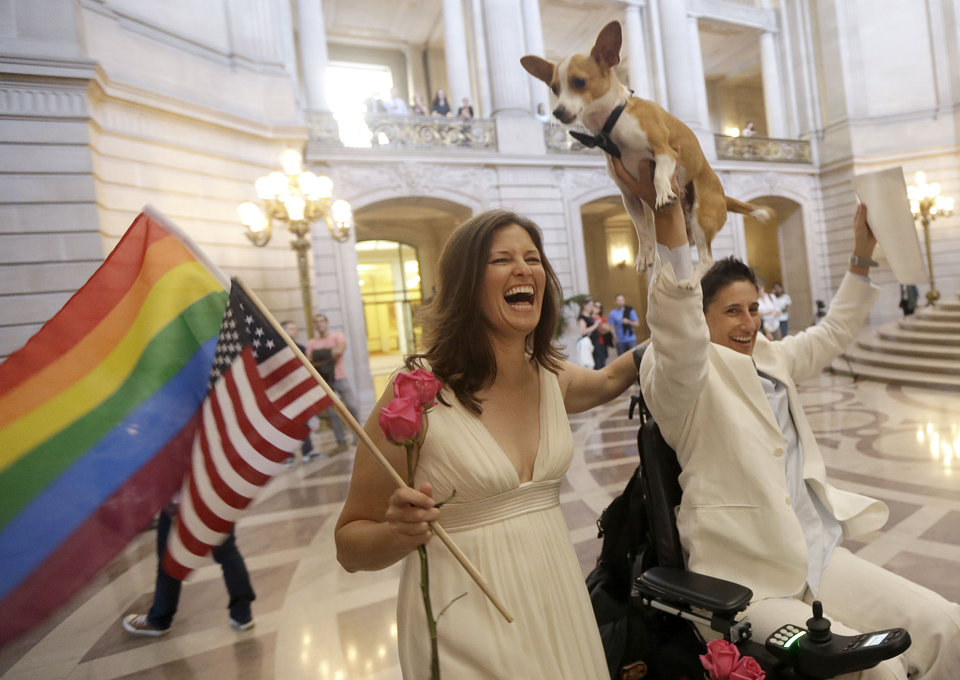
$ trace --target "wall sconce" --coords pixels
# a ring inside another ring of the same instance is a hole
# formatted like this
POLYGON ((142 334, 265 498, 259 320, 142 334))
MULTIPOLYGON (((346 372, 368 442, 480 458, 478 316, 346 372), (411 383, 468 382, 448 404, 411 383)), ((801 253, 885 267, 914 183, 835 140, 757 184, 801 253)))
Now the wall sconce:
POLYGON ((241 204, 237 210, 249 240, 259 248, 270 242, 274 221, 283 224, 294 236, 291 245, 297 255, 305 319, 309 337, 313 337, 311 289, 308 273, 307 254, 310 248, 309 234, 311 222, 323 218, 332 237, 339 242, 348 240, 353 221, 352 209, 345 200, 332 201, 333 182, 325 176, 303 170, 302 156, 298 150, 288 149, 281 156, 282 172, 275 171, 256 180, 255 189, 264 207, 248 201, 241 204))
POLYGON ((627 265, 631 257, 631 253, 629 247, 625 246, 612 247, 610 253, 610 260, 614 266, 623 267, 627 265))

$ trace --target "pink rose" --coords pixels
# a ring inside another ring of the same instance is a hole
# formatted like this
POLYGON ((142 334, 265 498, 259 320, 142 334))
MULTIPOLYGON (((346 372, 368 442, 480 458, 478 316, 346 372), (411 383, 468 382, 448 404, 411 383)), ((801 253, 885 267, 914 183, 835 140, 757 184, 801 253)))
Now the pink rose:
POLYGON ((752 657, 748 656, 744 656, 740 660, 730 675, 730 680, 764 680, 766 677, 765 671, 763 671, 758 662, 752 657))
POLYGON ((396 397, 384 406, 379 415, 379 423, 384 436, 392 443, 399 445, 416 439, 421 431, 423 415, 418 403, 413 399, 402 397, 396 397))
POLYGON ((432 372, 422 369, 417 369, 409 373, 399 373, 394 382, 394 397, 403 397, 413 399, 422 409, 428 409, 435 405, 436 394, 441 390, 442 385, 432 372))
POLYGON ((710 680, 728 680, 740 659, 739 649, 733 644, 725 640, 713 640, 707 643, 707 653, 699 657, 705 670, 709 672, 710 680))

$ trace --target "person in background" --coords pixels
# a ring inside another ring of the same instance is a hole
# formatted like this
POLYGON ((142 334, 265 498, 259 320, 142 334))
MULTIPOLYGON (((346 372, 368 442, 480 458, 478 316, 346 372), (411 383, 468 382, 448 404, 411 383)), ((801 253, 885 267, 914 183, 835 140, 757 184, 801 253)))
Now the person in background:
MULTIPOLYGON (((560 503, 561 484, 575 452, 568 414, 581 412, 619 397, 637 378, 635 353, 619 357, 601 370, 588 370, 565 360, 553 339, 562 303, 560 282, 544 254, 541 232, 531 220, 507 211, 489 210, 470 219, 455 230, 441 253, 438 269, 439 293, 422 312, 423 352, 406 357, 404 371, 425 367, 442 383, 438 404, 425 415, 426 429, 410 487, 397 488, 361 443, 347 497, 335 530, 337 558, 347 571, 382 570, 403 559, 397 603, 398 649, 403 678, 429 677, 430 644, 420 587, 419 545, 426 545, 433 609, 445 608, 438 630, 439 663, 444 679, 497 679, 606 680, 610 677, 596 621, 560 503), (514 622, 507 623, 442 543, 433 539, 429 521, 439 521, 513 614, 514 622)), ((364 428, 401 477, 408 478, 405 450, 386 441, 378 423, 383 408, 393 397, 394 384, 389 384, 364 428)))
POLYGON ((550 115, 547 111, 544 103, 540 101, 537 105, 535 116, 540 121, 545 123, 549 121, 550 115))
MULTIPOLYGON (((754 592, 745 614, 752 622, 754 639, 763 639, 786 622, 803 627, 814 599, 820 600, 835 632, 848 635, 903 626, 910 632, 913 643, 905 653, 854 676, 860 680, 951 680, 960 666, 960 607, 936 593, 852 553, 840 542, 879 529, 890 516, 885 503, 833 486, 827 479, 825 461, 796 391, 798 382, 818 376, 855 338, 880 290, 868 277, 876 240, 868 224, 866 205, 859 205, 853 218, 851 263, 821 323, 775 343, 759 334, 758 286, 752 269, 735 258, 719 259, 699 282, 693 273, 682 208, 677 203, 655 212, 656 256, 649 288, 647 319, 653 341, 641 360, 640 377, 643 393, 666 442, 677 451, 683 491, 676 524, 691 571, 740 583, 754 592)), ((634 190, 643 201, 655 201, 651 170, 644 163, 634 190)))
POLYGON ((787 337, 788 331, 789 308, 792 303, 790 296, 786 294, 781 283, 778 282, 773 285, 772 294, 774 299, 777 304, 780 311, 779 323, 780 327, 780 338, 787 337))
MULTIPOLYGON (((300 343, 297 337, 299 333, 299 329, 296 323, 290 320, 286 320, 281 323, 284 330, 290 338, 294 340, 297 346, 305 355, 307 354, 305 346, 300 343)), ((301 448, 301 457, 304 462, 308 462, 321 454, 313 448, 311 435, 309 433, 302 443, 301 448)), ((284 462, 285 467, 290 467, 294 461, 294 456, 291 454, 284 462)), ((309 423, 311 430, 315 429, 314 416, 309 423)))
MULTIPOLYGON (((158 517, 156 542, 158 561, 154 595, 151 607, 147 614, 128 614, 122 620, 122 626, 127 633, 137 636, 158 637, 168 633, 177 610, 182 587, 181 581, 169 575, 163 570, 162 561, 173 519, 179 511, 179 492, 164 508, 158 517)), ((244 560, 237 547, 233 530, 226 540, 212 551, 212 557, 221 567, 223 577, 229 596, 229 619, 231 627, 238 632, 250 630, 255 624, 251 609, 255 596, 244 560)))
POLYGON ((431 104, 431 114, 439 116, 448 117, 452 116, 452 111, 444 90, 438 89, 431 104))
POLYGON ((577 319, 577 323, 580 336, 577 346, 577 364, 584 367, 591 368, 598 368, 596 362, 596 348, 597 344, 596 335, 599 328, 599 323, 593 318, 593 299, 588 297, 581 304, 580 313, 577 319), (583 349, 584 339, 589 343, 590 355, 588 360, 583 349))
POLYGON ((780 325, 779 320, 781 312, 779 307, 771 294, 765 290, 765 283, 763 279, 758 276, 757 280, 759 291, 759 313, 762 320, 762 330, 765 336, 771 340, 776 340, 780 339, 780 325))
MULTIPOLYGON (((330 330, 327 315, 317 314, 314 319, 317 336, 308 340, 306 356, 312 361, 331 388, 335 391, 354 418, 359 421, 353 389, 346 372, 343 356, 347 347, 346 337, 344 333, 330 330), (328 369, 332 362, 333 370, 328 369), (332 382, 328 377, 332 377, 332 382)), ((336 453, 347 451, 347 438, 344 424, 332 409, 326 409, 324 413, 330 413, 330 423, 337 444, 336 453)))
POLYGON ((904 317, 914 314, 917 306, 919 295, 918 287, 914 284, 900 285, 900 299, 899 306, 903 313, 904 317))
POLYGON ((401 115, 406 116, 408 113, 408 109, 406 101, 400 96, 397 88, 391 88, 390 93, 390 98, 384 102, 384 107, 387 113, 393 115, 401 115))
POLYGON ((468 97, 463 97, 461 104, 457 111, 457 115, 459 118, 470 119, 474 118, 474 111, 471 105, 468 97))
POLYGON ((423 116, 428 115, 424 104, 423 95, 419 92, 414 93, 414 101, 411 110, 413 114, 419 116, 423 116))
POLYGON ((596 369, 602 368, 606 365, 609 355, 609 350, 613 343, 612 329, 603 315, 603 303, 599 300, 594 300, 592 314, 593 320, 599 324, 596 333, 596 339, 594 361, 596 369))
POLYGON ((756 131, 754 126, 754 122, 752 121, 747 121, 746 125, 741 131, 740 135, 743 137, 752 137, 756 135, 756 131))
POLYGON ((632 349, 636 344, 636 330, 639 325, 637 313, 631 306, 626 305, 624 295, 617 294, 615 300, 615 307, 609 314, 608 320, 614 330, 616 337, 618 354, 622 354, 632 349))

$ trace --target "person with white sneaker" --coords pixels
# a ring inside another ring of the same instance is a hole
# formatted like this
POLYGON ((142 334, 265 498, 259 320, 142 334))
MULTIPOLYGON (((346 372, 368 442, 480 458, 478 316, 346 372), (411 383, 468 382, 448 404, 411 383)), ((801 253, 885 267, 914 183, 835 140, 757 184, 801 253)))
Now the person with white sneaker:
MULTIPOLYGON (((131 635, 157 637, 168 633, 177 610, 182 585, 181 581, 167 574, 162 567, 162 559, 171 525, 179 504, 179 493, 160 513, 157 526, 157 547, 158 559, 156 583, 152 606, 147 614, 129 614, 122 619, 122 627, 131 635)), ((255 596, 243 558, 236 545, 232 531, 225 542, 212 551, 213 559, 221 565, 225 583, 229 596, 230 626, 237 631, 247 631, 254 627, 251 605, 255 596)))

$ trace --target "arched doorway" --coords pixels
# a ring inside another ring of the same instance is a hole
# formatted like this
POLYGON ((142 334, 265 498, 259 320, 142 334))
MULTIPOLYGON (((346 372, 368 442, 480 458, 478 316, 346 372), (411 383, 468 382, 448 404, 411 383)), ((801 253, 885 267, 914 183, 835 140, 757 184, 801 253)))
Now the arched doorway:
POLYGON ((815 319, 811 288, 802 208, 799 204, 787 198, 775 196, 763 196, 751 199, 751 202, 771 207, 776 213, 776 229, 747 216, 744 217, 744 235, 746 244, 748 264, 767 282, 767 290, 771 289, 774 283, 780 282, 791 298, 789 313, 789 332, 799 331, 813 324, 815 319))
MULTIPOLYGON (((588 294, 603 303, 604 317, 614 306, 615 296, 623 293, 627 304, 636 310, 640 324, 636 336, 642 340, 650 335, 645 320, 647 286, 645 276, 638 275, 635 268, 637 249, 637 239, 635 227, 625 210, 620 195, 615 195, 597 199, 583 205, 580 210, 583 233, 584 252, 589 290, 573 291, 573 294, 588 294)), ((615 352, 611 352, 610 358, 615 357, 615 352)))
POLYGON ((426 197, 404 197, 379 202, 358 209, 355 214, 357 263, 357 276, 361 294, 366 331, 366 342, 374 394, 379 396, 393 371, 402 365, 403 356, 417 350, 421 339, 417 313, 421 304, 429 300, 436 291, 437 263, 442 248, 453 229, 470 215, 470 208, 445 200, 426 197))

